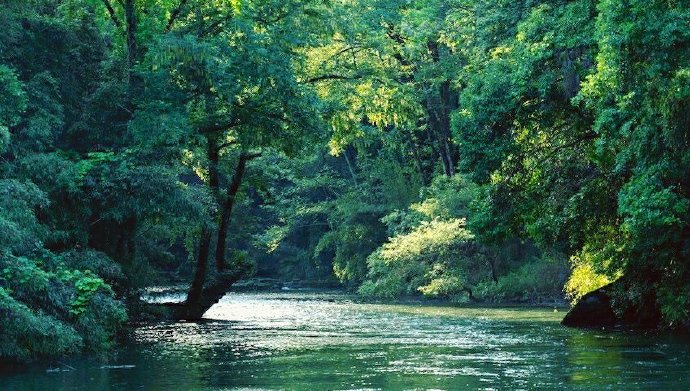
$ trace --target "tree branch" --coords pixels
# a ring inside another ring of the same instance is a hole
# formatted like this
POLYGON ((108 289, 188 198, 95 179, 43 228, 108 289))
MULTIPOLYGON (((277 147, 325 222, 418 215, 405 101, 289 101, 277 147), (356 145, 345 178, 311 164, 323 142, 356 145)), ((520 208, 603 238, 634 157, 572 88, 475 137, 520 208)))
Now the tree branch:
POLYGON ((593 140, 598 136, 594 131, 589 131, 576 139, 566 143, 557 146, 550 150, 548 154, 544 156, 539 160, 539 164, 542 164, 546 162, 556 155, 558 152, 564 149, 574 147, 578 145, 583 142, 593 140))
POLYGON ((243 152, 240 157, 242 159, 245 161, 248 161, 262 156, 262 153, 260 152, 243 152))
POLYGON ((257 21, 265 25, 269 26, 277 23, 283 19, 290 15, 290 12, 286 12, 282 14, 281 14, 270 20, 265 18, 259 17, 256 18, 257 21))
POLYGON ((115 11, 112 5, 109 0, 102 0, 103 3, 107 10, 111 20, 118 29, 122 29, 122 25, 121 21, 117 18, 115 11))
POLYGON ((233 141, 228 141, 223 143, 217 146, 219 151, 223 149, 232 145, 238 144, 239 143, 235 140, 231 140, 233 141))
POLYGON ((166 26, 164 30, 164 34, 170 32, 175 22, 180 15, 188 0, 180 0, 178 6, 174 9, 169 18, 166 26))
POLYGON ((216 34, 218 29, 220 28, 222 24, 232 19, 234 15, 231 11, 227 15, 217 20, 210 24, 207 28, 202 31, 199 35, 202 38, 212 34, 216 34))
POLYGON ((241 125, 241 121, 237 119, 234 119, 228 122, 218 123, 218 122, 199 127, 199 131, 202 133, 210 133, 227 130, 234 127, 241 125))
POLYGON ((314 83, 327 80, 355 80, 360 79, 363 77, 361 75, 347 76, 340 75, 334 74, 327 74, 315 77, 306 80, 305 83, 311 84, 314 83))

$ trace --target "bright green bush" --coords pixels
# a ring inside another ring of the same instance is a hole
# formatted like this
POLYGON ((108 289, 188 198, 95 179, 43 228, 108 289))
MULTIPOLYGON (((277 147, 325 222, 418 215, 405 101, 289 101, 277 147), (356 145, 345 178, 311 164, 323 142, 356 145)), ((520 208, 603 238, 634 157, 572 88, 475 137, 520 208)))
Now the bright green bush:
POLYGON ((563 288, 567 296, 574 305, 580 298, 586 294, 604 286, 612 282, 610 278, 603 274, 599 273, 593 268, 593 263, 585 252, 581 256, 572 258, 573 270, 568 280, 565 284, 563 288))
POLYGON ((422 189, 420 202, 414 203, 406 210, 393 212, 382 219, 387 225, 391 236, 388 241, 373 252, 367 259, 368 272, 366 281, 359 287, 359 292, 364 295, 390 298, 406 295, 421 294, 432 297, 447 297, 471 290, 472 285, 485 276, 488 270, 479 253, 479 248, 474 242, 474 235, 466 228, 464 215, 469 212, 469 205, 475 197, 475 187, 461 176, 451 178, 439 177, 429 186, 422 189))

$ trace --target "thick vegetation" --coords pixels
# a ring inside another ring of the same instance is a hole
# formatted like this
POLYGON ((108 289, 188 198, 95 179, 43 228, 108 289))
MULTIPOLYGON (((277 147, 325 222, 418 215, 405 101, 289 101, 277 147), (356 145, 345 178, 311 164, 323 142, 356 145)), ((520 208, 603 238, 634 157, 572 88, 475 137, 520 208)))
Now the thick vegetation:
POLYGON ((658 306, 666 326, 690 320, 690 5, 686 1, 542 0, 279 0, 7 0, 0 15, 0 225, 0 361, 23 361, 109 347, 128 316, 140 316, 142 288, 176 281, 190 284, 186 305, 201 307, 209 291, 221 292, 247 273, 322 284, 341 284, 364 295, 386 298, 420 295, 462 302, 550 302, 577 298, 614 280, 625 281, 626 291, 617 301, 658 306))

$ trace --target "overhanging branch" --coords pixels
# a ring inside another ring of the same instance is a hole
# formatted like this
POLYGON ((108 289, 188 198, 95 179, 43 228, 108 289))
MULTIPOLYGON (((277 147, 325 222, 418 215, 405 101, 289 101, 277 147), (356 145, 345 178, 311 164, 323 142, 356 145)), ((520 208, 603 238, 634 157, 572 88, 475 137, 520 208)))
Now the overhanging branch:
POLYGON ((110 18, 113 23, 117 28, 121 30, 122 28, 122 24, 120 20, 118 19, 114 9, 112 5, 109 0, 102 0, 102 1, 108 12, 110 18))
POLYGON ((187 4, 188 0, 180 0, 178 6, 174 9, 169 18, 166 26, 164 30, 165 34, 166 33, 170 32, 176 20, 177 20, 186 4, 187 4))

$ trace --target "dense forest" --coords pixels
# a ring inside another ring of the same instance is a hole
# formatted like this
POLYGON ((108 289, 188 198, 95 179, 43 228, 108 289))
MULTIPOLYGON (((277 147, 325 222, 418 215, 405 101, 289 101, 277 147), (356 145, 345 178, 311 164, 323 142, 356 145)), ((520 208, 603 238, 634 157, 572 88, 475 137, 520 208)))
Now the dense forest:
MULTIPOLYGON (((616 281, 615 308, 659 312, 662 327, 678 327, 690 320, 690 1, 633 0, 4 0, 0 12, 0 263, 0 361, 23 361, 110 348, 127 322, 151 312, 139 298, 145 287, 185 282, 189 307, 224 292, 238 279, 254 275, 340 286, 366 297, 389 299, 417 296, 467 303, 576 301, 585 294, 616 281)), ((183 317, 201 317, 188 307, 183 317)))

